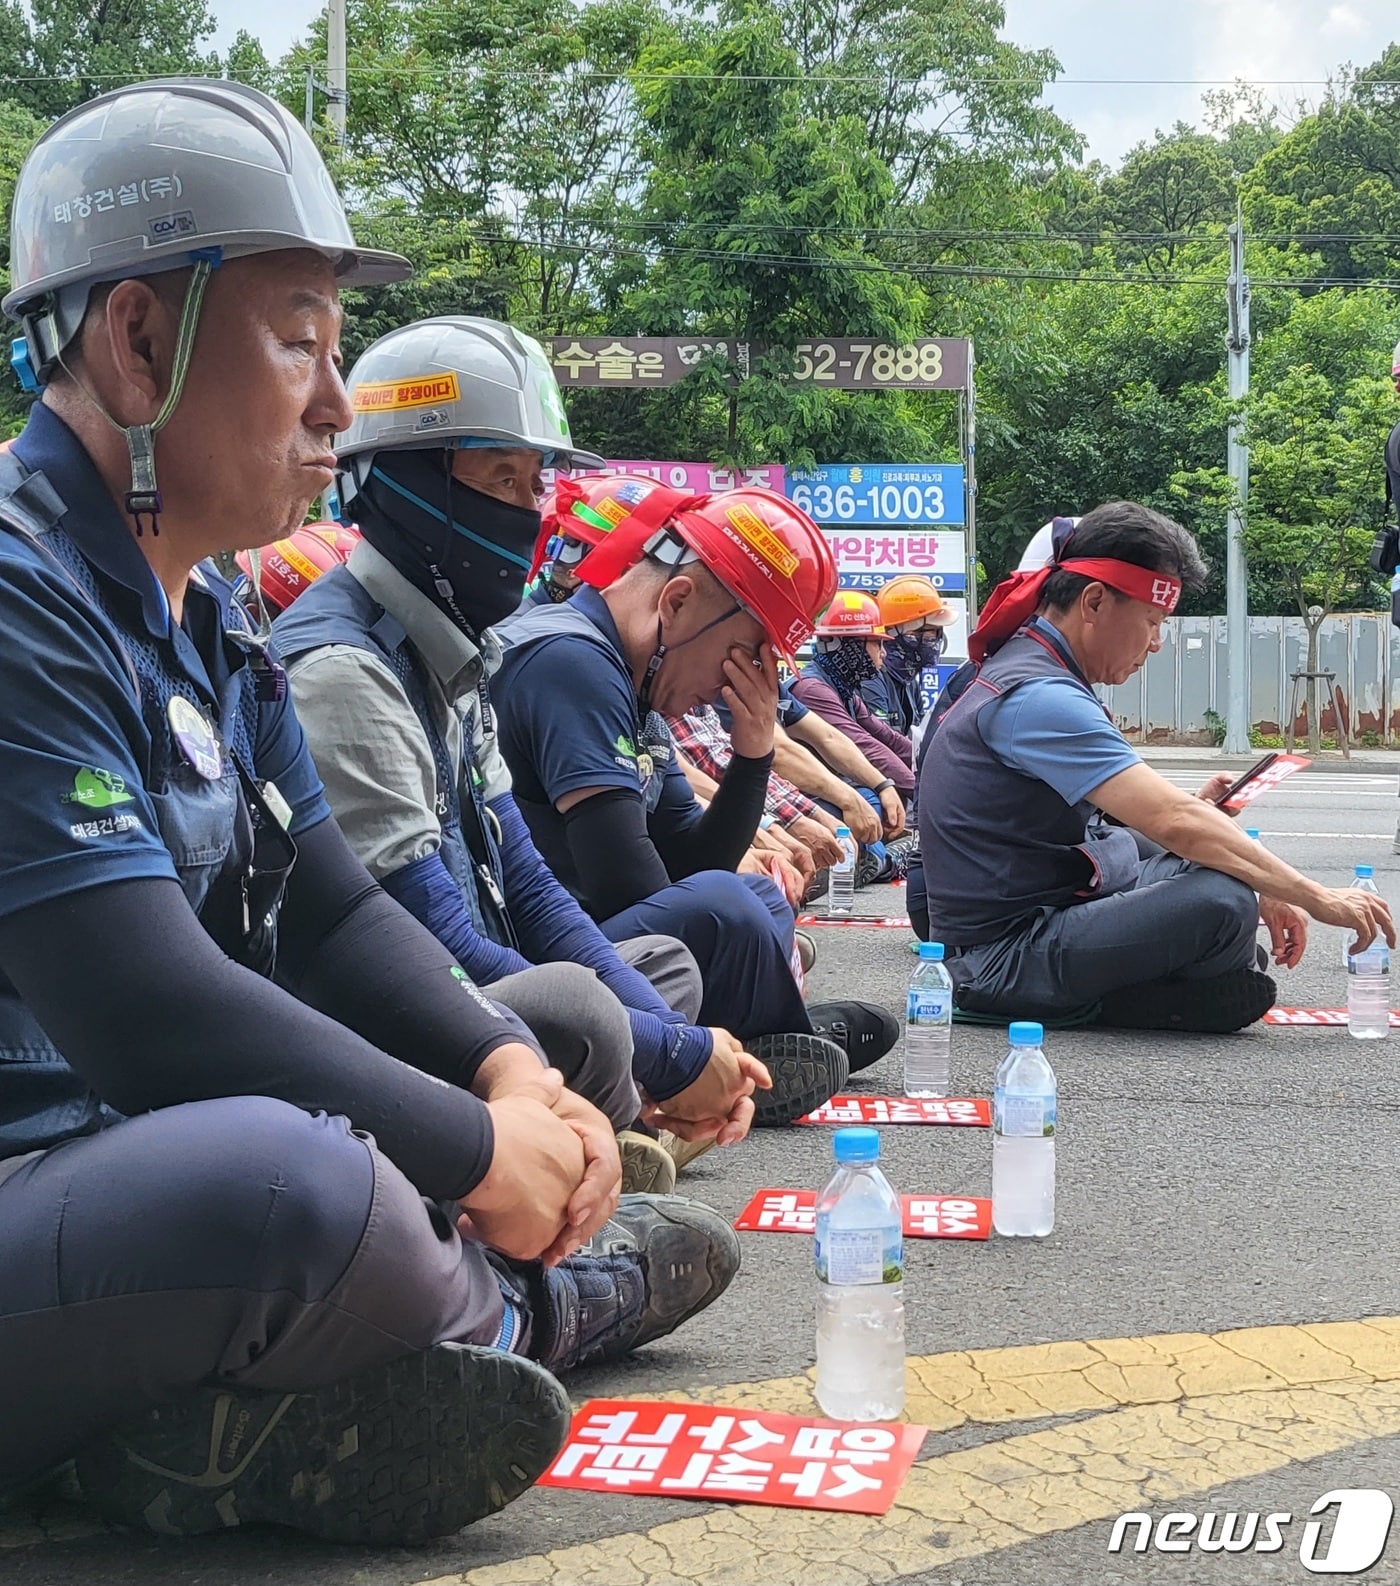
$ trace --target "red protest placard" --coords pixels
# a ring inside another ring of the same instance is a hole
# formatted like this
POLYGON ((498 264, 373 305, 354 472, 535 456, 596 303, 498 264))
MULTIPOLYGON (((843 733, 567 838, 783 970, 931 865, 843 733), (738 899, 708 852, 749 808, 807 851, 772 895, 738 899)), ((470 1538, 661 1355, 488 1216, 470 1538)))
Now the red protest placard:
POLYGON ((855 927, 911 930, 910 919, 906 916, 884 917, 863 917, 855 916, 831 918, 812 914, 804 914, 796 917, 796 926, 803 928, 816 926, 835 927, 855 927))
POLYGON ((538 1485, 602 1492, 694 1498, 883 1515, 889 1510, 922 1444, 927 1428, 900 1424, 849 1425, 821 1419, 693 1405, 593 1399, 575 1414, 567 1442, 538 1485))
MULTIPOLYGON (((913 1238, 944 1238, 988 1240, 991 1229, 991 1207, 989 1199, 913 1194, 901 1196, 904 1235, 913 1238)), ((773 1188, 758 1191, 732 1224, 739 1231, 810 1234, 814 1232, 817 1191, 773 1188)))
POLYGON ((810 1113, 796 1120, 800 1124, 817 1125, 897 1124, 949 1125, 979 1127, 991 1127, 990 1102, 985 1098, 914 1098, 858 1095, 838 1095, 810 1113))
MULTIPOLYGON (((1347 1023, 1347 1013, 1344 1009, 1293 1008, 1274 1007, 1263 1015, 1263 1023, 1280 1026, 1330 1026, 1345 1027, 1347 1023)), ((1392 1028, 1400 1027, 1400 1012, 1391 1009, 1390 1024, 1392 1028)))
POLYGON ((1309 757, 1292 754, 1280 754, 1269 765, 1224 803, 1221 807, 1229 814, 1237 814, 1269 790, 1312 763, 1309 757))
POLYGON ((956 1197, 921 1195, 902 1195, 903 1231, 906 1237, 950 1239, 989 1240, 991 1232, 991 1200, 984 1198, 956 1197))

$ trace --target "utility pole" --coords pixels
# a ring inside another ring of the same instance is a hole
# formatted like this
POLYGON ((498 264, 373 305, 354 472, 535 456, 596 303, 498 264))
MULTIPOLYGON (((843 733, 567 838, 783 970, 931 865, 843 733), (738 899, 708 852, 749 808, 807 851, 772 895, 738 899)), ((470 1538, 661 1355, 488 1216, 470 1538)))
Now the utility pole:
MULTIPOLYGON (((1242 415, 1236 410, 1230 417, 1226 469, 1235 489, 1227 524, 1226 612, 1227 624, 1228 683, 1224 753, 1245 754, 1249 748, 1247 668, 1248 654, 1248 594, 1244 528, 1248 494, 1249 458, 1242 415)), ((1240 208, 1237 200, 1237 219, 1230 229, 1230 273, 1227 285, 1228 330, 1227 335, 1229 396, 1235 406, 1249 395, 1250 287, 1244 268, 1244 232, 1240 208)))
POLYGON ((327 0, 327 73, 328 117, 338 145, 345 142, 348 96, 347 79, 346 0, 327 0))

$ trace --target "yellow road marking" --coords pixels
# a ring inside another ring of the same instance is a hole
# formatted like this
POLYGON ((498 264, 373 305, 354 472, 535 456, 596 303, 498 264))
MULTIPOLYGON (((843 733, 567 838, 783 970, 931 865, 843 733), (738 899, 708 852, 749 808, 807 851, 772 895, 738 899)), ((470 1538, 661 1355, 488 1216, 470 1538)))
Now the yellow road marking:
MULTIPOLYGON (((915 1465, 895 1507, 883 1518, 714 1504, 682 1520, 439 1578, 424 1586, 741 1586, 759 1579, 772 1586, 871 1586, 1139 1510, 1400 1432, 1400 1317, 1374 1320, 1081 1342, 927 1356, 910 1361, 908 1417, 938 1430, 1076 1415, 1073 1422, 926 1459, 915 1465)), ((811 1413, 810 1382, 796 1377, 656 1397, 811 1413)))
MULTIPOLYGON (((440 1578, 424 1586, 749 1586, 754 1579, 781 1586, 819 1579, 823 1586, 871 1586, 1140 1509, 1150 1510, 1210 1488, 1400 1432, 1400 1316, 1362 1321, 1058 1343, 915 1357, 910 1362, 907 1416, 941 1434, 972 1424, 995 1426, 1075 1415, 1071 1422, 928 1458, 915 1465, 894 1508, 883 1518, 711 1504, 683 1520, 440 1578)), ((809 1377, 793 1377, 659 1395, 663 1399, 812 1413, 809 1377)), ((102 1524, 83 1511, 41 1518, 0 1515, 0 1548, 60 1542, 103 1533, 102 1524)))

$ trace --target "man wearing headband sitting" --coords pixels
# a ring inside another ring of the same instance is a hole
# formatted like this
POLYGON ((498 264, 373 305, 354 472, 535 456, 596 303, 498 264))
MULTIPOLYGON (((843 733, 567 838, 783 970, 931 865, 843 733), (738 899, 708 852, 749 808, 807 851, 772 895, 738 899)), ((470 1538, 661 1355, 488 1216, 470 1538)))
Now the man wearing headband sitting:
POLYGON ((968 647, 978 673, 940 718, 937 753, 923 756, 919 792, 921 841, 929 888, 930 937, 944 942, 959 1008, 995 1016, 1100 1022, 1116 1026, 1226 1032, 1261 1018, 1276 995, 1255 938, 1260 914, 1269 928, 1274 964, 1293 968, 1306 947, 1307 916, 1355 931, 1357 952, 1380 933, 1395 944, 1389 907, 1376 895, 1315 884, 1244 835, 1214 803, 1231 781, 1222 773, 1193 798, 1148 767, 1113 725, 1092 687, 1129 679, 1161 645, 1161 626, 1184 589, 1201 586, 1207 570, 1193 539, 1181 526, 1135 503, 1101 506, 1058 535, 1053 562, 1037 572, 1016 573, 994 591, 968 647))

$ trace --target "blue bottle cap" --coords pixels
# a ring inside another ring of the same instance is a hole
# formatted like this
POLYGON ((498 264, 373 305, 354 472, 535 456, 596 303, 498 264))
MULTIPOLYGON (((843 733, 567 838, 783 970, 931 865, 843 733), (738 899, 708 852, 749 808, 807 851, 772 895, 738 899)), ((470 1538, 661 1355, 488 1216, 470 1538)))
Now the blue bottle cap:
POLYGON ((850 828, 844 825, 837 825, 835 835, 839 838, 851 836, 850 828))
POLYGON ((943 961, 945 954, 944 944, 936 942, 919 942, 918 947, 918 957, 924 961, 943 961))
POLYGON ((1252 840, 1258 841, 1260 837, 1260 832, 1258 828, 1245 828, 1245 833, 1246 837, 1252 840))
POLYGON ((1355 867, 1355 876, 1359 878, 1366 878, 1373 877, 1374 869, 1371 864, 1357 864, 1355 867))
POLYGON ((1043 1025, 1037 1022, 1022 1021, 1011 1023, 1009 1027, 1009 1038, 1011 1046, 1026 1047, 1040 1047, 1043 1043, 1044 1034, 1043 1025))
POLYGON ((869 1127, 850 1127, 837 1130, 833 1137, 834 1154, 838 1163, 868 1163, 877 1161, 879 1157, 879 1135, 876 1129, 869 1127))

